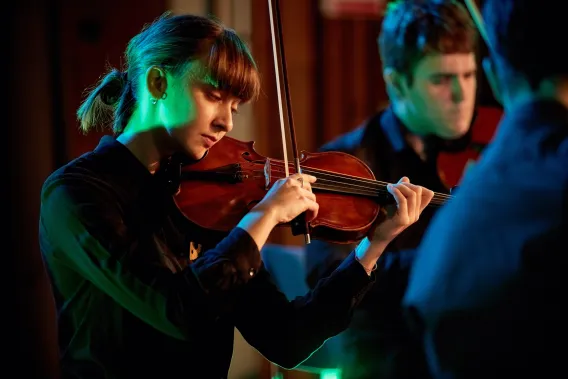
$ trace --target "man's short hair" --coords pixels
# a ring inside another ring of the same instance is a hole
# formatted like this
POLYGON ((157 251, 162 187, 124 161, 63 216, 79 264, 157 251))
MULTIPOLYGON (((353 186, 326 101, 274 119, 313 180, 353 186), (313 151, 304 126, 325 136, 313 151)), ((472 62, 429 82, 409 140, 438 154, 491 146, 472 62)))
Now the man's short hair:
POLYGON ((406 76, 407 80, 412 83, 414 68, 423 57, 430 54, 475 53, 477 42, 477 31, 467 10, 463 5, 453 0, 397 0, 388 4, 386 12, 378 39, 380 55, 384 68, 388 67, 406 76))

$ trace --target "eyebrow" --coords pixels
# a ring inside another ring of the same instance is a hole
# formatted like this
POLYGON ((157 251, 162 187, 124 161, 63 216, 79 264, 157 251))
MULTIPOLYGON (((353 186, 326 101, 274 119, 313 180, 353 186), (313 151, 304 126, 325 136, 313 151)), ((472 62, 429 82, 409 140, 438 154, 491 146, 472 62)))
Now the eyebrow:
POLYGON ((470 74, 476 72, 477 72, 477 68, 472 68, 472 69, 465 71, 461 72, 441 71, 435 72, 429 75, 433 76, 436 75, 448 76, 461 75, 466 74, 470 74))
POLYGON ((472 69, 470 70, 458 73, 452 72, 436 72, 429 75, 431 77, 449 77, 465 75, 474 74, 479 70, 476 69, 472 69))

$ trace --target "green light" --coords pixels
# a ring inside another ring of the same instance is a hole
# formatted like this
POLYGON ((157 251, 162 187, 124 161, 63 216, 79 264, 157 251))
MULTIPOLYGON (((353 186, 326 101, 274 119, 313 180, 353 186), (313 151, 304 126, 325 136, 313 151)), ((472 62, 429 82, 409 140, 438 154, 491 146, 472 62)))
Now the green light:
POLYGON ((341 379, 341 369, 325 369, 320 372, 320 379, 341 379))

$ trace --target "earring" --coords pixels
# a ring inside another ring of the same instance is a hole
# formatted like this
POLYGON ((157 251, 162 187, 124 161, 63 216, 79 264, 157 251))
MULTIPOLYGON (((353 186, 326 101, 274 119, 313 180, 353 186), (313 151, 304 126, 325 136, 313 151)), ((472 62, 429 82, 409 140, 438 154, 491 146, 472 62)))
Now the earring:
MULTIPOLYGON (((161 99, 165 99, 167 98, 167 94, 165 91, 161 97, 161 99)), ((152 101, 151 101, 153 105, 156 105, 158 100, 156 99, 152 99, 152 101)))

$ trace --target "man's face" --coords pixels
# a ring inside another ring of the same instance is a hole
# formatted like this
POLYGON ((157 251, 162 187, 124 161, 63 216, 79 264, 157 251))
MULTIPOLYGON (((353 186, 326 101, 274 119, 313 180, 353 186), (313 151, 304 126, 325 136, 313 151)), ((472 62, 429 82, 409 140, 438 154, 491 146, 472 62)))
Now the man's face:
POLYGON ((415 65, 413 81, 411 85, 405 82, 403 86, 401 102, 402 100, 407 119, 411 120, 415 130, 421 134, 433 134, 445 139, 454 139, 463 136, 469 129, 473 115, 475 103, 477 84, 476 72, 477 67, 474 53, 457 53, 455 54, 445 54, 427 55, 415 65))

